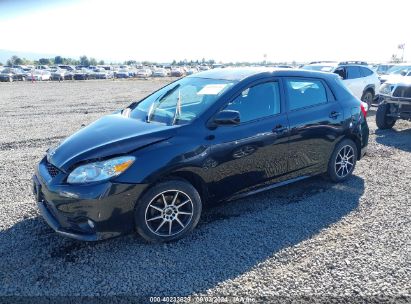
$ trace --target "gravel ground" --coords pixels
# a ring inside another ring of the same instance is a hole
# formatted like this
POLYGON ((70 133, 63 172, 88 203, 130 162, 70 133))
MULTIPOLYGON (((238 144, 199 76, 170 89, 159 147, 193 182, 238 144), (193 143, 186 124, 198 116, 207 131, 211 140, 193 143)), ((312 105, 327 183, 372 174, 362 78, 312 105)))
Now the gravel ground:
POLYGON ((187 238, 175 243, 163 245, 146 244, 139 236, 131 235, 96 243, 85 243, 61 237, 54 233, 39 216, 30 188, 33 169, 48 147, 101 116, 123 107, 166 83, 171 79, 162 80, 57 82, 33 83, 0 83, 0 180, 2 188, 0 196, 0 296, 178 296, 209 296, 213 297, 240 296, 247 300, 305 299, 324 299, 327 303, 332 297, 351 304, 356 296, 366 301, 383 298, 406 302, 411 301, 411 151, 411 123, 399 122, 393 130, 381 131, 376 129, 373 111, 369 115, 370 134, 369 155, 357 164, 355 175, 344 184, 331 184, 318 177, 243 199, 206 208, 198 228, 187 238))

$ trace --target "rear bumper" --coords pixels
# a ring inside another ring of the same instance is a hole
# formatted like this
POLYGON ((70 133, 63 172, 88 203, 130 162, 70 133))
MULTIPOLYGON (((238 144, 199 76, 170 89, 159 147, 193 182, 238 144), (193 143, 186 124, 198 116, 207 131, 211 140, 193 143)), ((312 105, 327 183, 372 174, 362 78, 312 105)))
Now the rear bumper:
POLYGON ((83 185, 71 185, 61 182, 58 176, 51 178, 44 166, 44 159, 39 165, 32 179, 33 183, 33 191, 40 213, 50 227, 61 235, 83 241, 95 241, 114 237, 134 231, 135 224, 134 219, 134 206, 147 185, 143 184, 125 184, 113 183, 109 181, 103 183, 83 185))

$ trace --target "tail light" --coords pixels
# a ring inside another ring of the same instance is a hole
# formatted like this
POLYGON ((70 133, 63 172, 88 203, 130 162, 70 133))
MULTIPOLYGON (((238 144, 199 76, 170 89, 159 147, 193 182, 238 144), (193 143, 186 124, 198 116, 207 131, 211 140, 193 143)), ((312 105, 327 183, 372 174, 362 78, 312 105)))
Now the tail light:
POLYGON ((360 107, 362 112, 364 116, 364 118, 366 118, 368 109, 368 104, 363 102, 361 102, 360 107))

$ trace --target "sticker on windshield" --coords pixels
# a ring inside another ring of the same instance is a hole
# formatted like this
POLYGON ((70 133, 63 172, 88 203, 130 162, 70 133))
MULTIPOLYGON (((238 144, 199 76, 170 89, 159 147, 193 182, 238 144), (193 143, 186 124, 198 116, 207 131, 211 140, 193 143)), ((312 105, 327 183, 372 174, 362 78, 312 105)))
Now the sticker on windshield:
POLYGON ((228 84, 210 84, 205 86, 196 94, 201 95, 216 95, 220 93, 227 85, 228 84))

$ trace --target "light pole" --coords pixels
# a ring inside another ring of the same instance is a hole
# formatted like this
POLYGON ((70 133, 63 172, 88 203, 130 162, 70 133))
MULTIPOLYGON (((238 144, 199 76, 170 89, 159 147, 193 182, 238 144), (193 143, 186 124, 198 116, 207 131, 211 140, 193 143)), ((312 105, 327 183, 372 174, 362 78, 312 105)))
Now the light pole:
POLYGON ((404 57, 405 43, 400 44, 398 45, 398 49, 402 50, 401 62, 404 62, 404 57))

